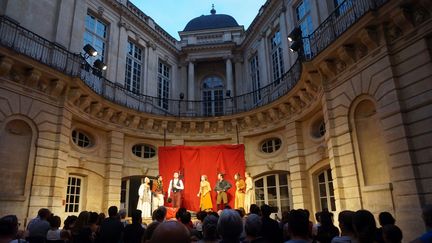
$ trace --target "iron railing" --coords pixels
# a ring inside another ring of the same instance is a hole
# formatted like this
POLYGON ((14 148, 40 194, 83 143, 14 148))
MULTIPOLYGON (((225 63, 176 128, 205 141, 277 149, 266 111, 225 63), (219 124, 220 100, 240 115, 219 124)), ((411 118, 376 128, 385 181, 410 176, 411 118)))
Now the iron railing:
MULTIPOLYGON (((0 16, 0 44, 21 54, 25 55, 68 75, 81 78, 94 92, 111 101, 138 111, 161 115, 178 116, 194 116, 205 117, 229 115, 254 109, 272 102, 289 92, 297 84, 301 74, 301 62, 299 58, 290 69, 279 79, 255 91, 232 97, 215 100, 192 100, 166 99, 132 92, 120 84, 110 81, 98 74, 98 72, 88 65, 85 59, 79 54, 70 53, 67 49, 40 36, 24 28, 13 20, 5 16, 0 16)), ((311 47, 310 55, 306 56, 306 60, 311 60, 334 41, 360 18, 368 12, 381 6, 389 0, 346 0, 308 37, 311 47)))

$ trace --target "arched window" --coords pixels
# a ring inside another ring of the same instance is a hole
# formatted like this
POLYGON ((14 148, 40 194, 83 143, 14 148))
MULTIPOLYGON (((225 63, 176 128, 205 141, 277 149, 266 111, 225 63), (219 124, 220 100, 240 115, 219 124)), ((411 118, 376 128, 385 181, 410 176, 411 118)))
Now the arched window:
POLYGON ((72 133, 72 139, 74 143, 78 146, 82 148, 90 148, 93 144, 91 137, 84 132, 80 130, 73 130, 72 133))
POLYGON ((291 209, 290 191, 289 182, 289 175, 286 171, 285 173, 271 174, 267 175, 257 178, 254 182, 255 186, 256 198, 256 203, 259 207, 264 204, 267 204, 274 207, 277 207, 279 216, 281 216, 281 213, 287 211, 291 209))
POLYGON ((282 143, 281 139, 277 138, 270 138, 261 143, 261 151, 265 153, 272 153, 280 149, 282 143))
POLYGON ((156 151, 155 147, 147 144, 137 144, 132 147, 132 151, 135 156, 142 158, 151 158, 155 156, 156 155, 156 151))
POLYGON ((326 209, 330 211, 336 211, 335 199, 334 194, 333 181, 331 173, 331 169, 326 169, 318 174, 316 179, 317 183, 319 201, 320 211, 326 209))
POLYGON ((224 105, 223 95, 224 91, 224 86, 223 81, 220 77, 212 75, 208 77, 203 80, 202 86, 203 110, 205 116, 212 116, 212 115, 216 116, 223 115, 224 105))

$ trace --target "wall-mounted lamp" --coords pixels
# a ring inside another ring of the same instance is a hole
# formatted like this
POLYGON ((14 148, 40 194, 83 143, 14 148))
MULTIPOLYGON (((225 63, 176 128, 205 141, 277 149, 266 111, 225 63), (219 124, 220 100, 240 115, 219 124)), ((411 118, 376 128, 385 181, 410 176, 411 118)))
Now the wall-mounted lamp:
POLYGON ((292 43, 291 44, 289 49, 293 52, 297 52, 302 50, 303 44, 302 30, 298 27, 297 27, 293 29, 288 36, 288 40, 292 43))
POLYGON ((180 100, 183 100, 184 98, 184 94, 182 91, 179 95, 180 100))
POLYGON ((107 65, 104 63, 99 59, 97 59, 96 61, 95 59, 93 66, 94 64, 94 67, 100 70, 105 70, 107 69, 107 65))
POLYGON ((86 44, 83 48, 83 49, 88 56, 97 56, 98 53, 97 53, 96 49, 91 46, 90 44, 86 44))

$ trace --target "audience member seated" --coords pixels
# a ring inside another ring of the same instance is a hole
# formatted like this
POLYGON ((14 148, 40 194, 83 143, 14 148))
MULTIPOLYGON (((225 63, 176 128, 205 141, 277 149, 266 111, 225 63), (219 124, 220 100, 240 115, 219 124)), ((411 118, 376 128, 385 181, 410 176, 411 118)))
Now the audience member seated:
POLYGON ((75 223, 73 228, 71 230, 72 241, 75 243, 80 242, 85 243, 89 243, 93 242, 93 235, 88 223, 89 221, 90 213, 86 211, 82 211, 79 215, 75 223))
POLYGON ((400 228, 393 224, 388 224, 382 227, 382 236, 384 243, 401 243, 403 237, 402 232, 400 229, 400 228))
POLYGON ((261 217, 255 214, 251 214, 246 218, 245 227, 246 239, 242 242, 245 243, 267 243, 268 241, 262 237, 261 233, 262 231, 262 222, 261 217))
POLYGON ((249 209, 250 214, 255 214, 261 216, 261 211, 258 205, 254 204, 251 204, 250 207, 250 211, 249 209))
POLYGON ((23 235, 19 233, 18 228, 19 227, 18 218, 14 215, 7 215, 0 219, 0 243, 16 243, 18 242, 25 243, 28 241, 23 240, 23 235))
POLYGON ((203 222, 202 229, 203 238, 199 241, 197 242, 202 243, 214 243, 219 242, 217 231, 217 225, 218 219, 217 214, 212 213, 205 217, 203 222))
POLYGON ((382 227, 377 230, 376 239, 376 241, 380 243, 384 243, 383 234, 383 227, 387 225, 393 225, 395 224, 395 220, 393 216, 388 212, 381 212, 379 215, 378 220, 379 218, 379 223, 381 226, 382 227))
POLYGON ((218 221, 217 226, 217 231, 219 235, 221 238, 221 243, 229 242, 230 243, 236 243, 240 242, 240 236, 243 230, 243 223, 241 218, 238 213, 234 210, 230 209, 224 209, 221 214, 218 221))
POLYGON ((320 222, 320 216, 321 212, 316 212, 315 215, 315 219, 317 223, 313 225, 312 230, 312 236, 315 237, 317 235, 319 226, 321 225, 320 222))
POLYGON ((159 224, 154 231, 150 241, 152 243, 187 243, 191 242, 189 232, 185 226, 183 224, 176 221, 166 221, 164 222, 159 224))
POLYGON ((188 230, 192 241, 197 241, 202 238, 202 236, 200 232, 193 228, 193 225, 191 221, 191 216, 190 212, 187 212, 187 211, 180 215, 180 222, 185 225, 185 226, 188 230))
POLYGON ((162 206, 160 206, 153 212, 152 217, 153 221, 155 221, 162 222, 166 220, 167 211, 166 207, 162 206))
POLYGON ((48 218, 48 222, 50 223, 50 230, 48 230, 46 237, 47 240, 50 241, 56 241, 61 240, 61 230, 59 229, 61 222, 61 220, 59 216, 53 216, 48 218))
POLYGON ((116 206, 111 206, 108 210, 109 217, 105 219, 102 223, 100 227, 100 231, 99 242, 108 243, 118 243, 121 238, 121 234, 122 234, 124 228, 122 223, 120 221, 117 214, 118 210, 116 206))
POLYGON ((143 242, 146 243, 150 242, 152 236, 156 228, 159 226, 160 222, 156 221, 154 221, 148 225, 145 230, 144 237, 144 238, 143 242))
POLYGON ((339 236, 335 237, 332 239, 331 243, 353 243, 357 242, 354 231, 352 221, 353 221, 354 211, 350 211, 346 210, 348 211, 343 211, 339 213, 338 219, 339 223, 339 227, 341 231, 340 238, 339 236))
POLYGON ((199 211, 196 215, 197 220, 193 223, 195 229, 200 232, 202 233, 202 228, 203 222, 206 216, 207 216, 207 212, 203 211, 199 211))
POLYGON ((354 231, 355 231, 359 243, 372 243, 376 242, 375 238, 377 230, 376 225, 376 223, 374 217, 371 212, 370 212, 366 210, 358 210, 358 211, 354 213, 353 222, 354 231))
POLYGON ((308 243, 310 242, 309 231, 309 220, 307 216, 303 210, 293 210, 290 212, 290 216, 288 222, 288 232, 290 239, 284 243, 308 243))
POLYGON ((432 203, 431 205, 427 205, 423 208, 422 215, 423 220, 425 224, 426 230, 426 232, 417 239, 411 242, 412 243, 428 243, 432 242, 432 203))
POLYGON ((125 227, 123 237, 123 242, 126 243, 141 243, 142 241, 145 230, 142 226, 142 211, 140 210, 134 210, 132 213, 132 224, 129 224, 125 227))
POLYGON ((266 204, 265 204, 261 206, 262 222, 262 231, 261 233, 263 238, 270 242, 281 242, 282 240, 282 233, 276 220, 270 218, 271 212, 272 214, 273 209, 272 207, 266 204))
POLYGON ((29 222, 27 227, 28 235, 28 241, 32 243, 43 242, 45 241, 48 230, 51 228, 49 223, 47 220, 51 215, 50 209, 42 208, 38 211, 38 213, 37 217, 33 219, 29 222))
POLYGON ((126 219, 127 213, 126 209, 121 209, 121 211, 120 209, 118 213, 120 220, 120 221, 123 225, 123 227, 127 227, 126 226, 128 223, 126 219))
POLYGON ((329 212, 323 211, 320 215, 320 226, 318 227, 317 234, 315 238, 318 242, 323 243, 330 243, 334 237, 339 236, 339 230, 338 228, 334 226, 331 214, 329 212))

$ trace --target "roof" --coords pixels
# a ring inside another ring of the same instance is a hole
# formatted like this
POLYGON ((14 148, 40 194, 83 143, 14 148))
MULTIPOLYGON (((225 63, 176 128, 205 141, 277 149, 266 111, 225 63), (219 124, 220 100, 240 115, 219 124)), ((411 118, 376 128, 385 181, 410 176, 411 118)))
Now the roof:
POLYGON ((210 15, 203 15, 199 17, 195 18, 188 22, 186 26, 183 31, 193 31, 211 29, 215 29, 231 27, 239 27, 238 23, 237 22, 232 16, 224 14, 216 14, 216 12, 213 8, 210 15))

